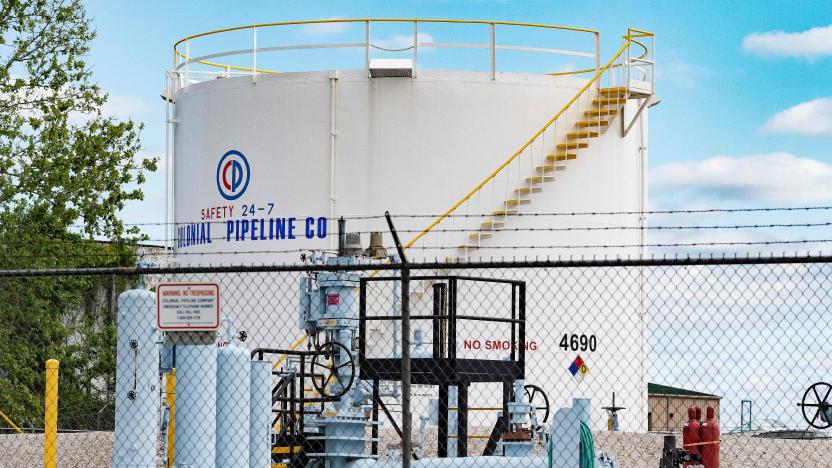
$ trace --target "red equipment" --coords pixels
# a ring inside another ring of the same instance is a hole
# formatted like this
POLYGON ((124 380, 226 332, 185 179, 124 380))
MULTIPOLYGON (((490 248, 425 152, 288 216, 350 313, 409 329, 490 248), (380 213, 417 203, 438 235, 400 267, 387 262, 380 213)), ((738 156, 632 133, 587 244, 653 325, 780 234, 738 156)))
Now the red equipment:
POLYGON ((714 419, 715 412, 713 407, 707 406, 707 418, 700 431, 702 444, 700 450, 704 467, 707 468, 719 468, 719 455, 720 429, 718 421, 714 419))
MULTIPOLYGON (((699 407, 689 407, 688 412, 688 421, 683 427, 683 448, 688 451, 695 454, 701 454, 701 447, 699 444, 701 440, 700 430, 701 426, 700 420, 701 414, 699 407)), ((693 462, 686 462, 682 465, 685 467, 691 466, 693 462)))

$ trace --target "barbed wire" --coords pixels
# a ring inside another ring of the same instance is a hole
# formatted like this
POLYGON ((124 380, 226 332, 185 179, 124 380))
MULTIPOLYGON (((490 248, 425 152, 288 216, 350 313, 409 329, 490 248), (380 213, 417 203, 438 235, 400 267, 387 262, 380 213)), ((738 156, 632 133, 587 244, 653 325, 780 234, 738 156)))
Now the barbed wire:
MULTIPOLYGON (((408 250, 436 251, 457 250, 467 250, 471 251, 484 250, 538 250, 551 249, 572 250, 581 249, 668 248, 691 247, 714 247, 723 246, 727 247, 750 246, 825 244, 832 243, 832 239, 802 239, 800 240, 742 241, 696 242, 609 244, 580 244, 538 245, 484 246, 445 245, 435 246, 411 246, 408 250)), ((224 250, 208 252, 177 252, 169 251, 152 257, 206 256, 233 255, 296 254, 318 252, 336 252, 329 249, 308 249, 264 250, 224 250)), ((29 254, 15 255, 15 258, 52 258, 56 257, 77 259, 82 258, 111 258, 113 254, 105 253, 81 253, 77 254, 60 252, 52 255, 38 254, 29 254)), ((395 252, 395 247, 384 247, 390 252, 395 252)))
MULTIPOLYGON (((819 206, 781 207, 759 208, 717 208, 650 210, 592 211, 535 212, 529 213, 506 213, 505 217, 540 217, 634 215, 692 214, 723 213, 787 212, 804 211, 825 211, 832 210, 832 205, 823 205, 819 206)), ((184 221, 123 223, 122 225, 127 227, 158 226, 183 226, 202 223, 209 224, 224 224, 229 220, 202 220, 184 221)), ((363 220, 384 219, 384 215, 344 215, 333 218, 325 217, 315 217, 315 219, 324 218, 329 222, 336 222, 340 219, 348 220, 363 220)), ((391 217, 396 219, 419 218, 438 218, 444 214, 391 214, 391 217)), ((450 213, 444 218, 475 218, 494 217, 494 213, 464 214, 450 213)), ((88 226, 75 224, 68 227, 82 229, 88 226)), ((284 215, 279 218, 288 218, 292 215, 284 215)))
MULTIPOLYGON (((831 227, 832 222, 819 222, 817 223, 779 223, 757 224, 705 225, 625 226, 583 226, 549 227, 482 228, 450 228, 432 229, 427 233, 467 233, 474 234, 508 232, 565 232, 588 231, 642 231, 685 230, 730 230, 753 229, 800 228, 831 227)), ((52 244, 76 244, 80 242, 95 242, 95 240, 87 239, 41 239, 33 241, 0 242, 4 246, 52 244)), ((139 242, 171 242, 175 243, 179 240, 189 238, 174 237, 170 238, 160 238, 144 239, 139 242)), ((200 242, 226 239, 230 239, 228 235, 215 237, 198 237, 200 242)), ((420 233, 424 231, 419 229, 398 229, 397 233, 420 233)), ((273 238, 257 238, 256 241, 278 241, 287 239, 273 238)), ((328 232, 323 237, 315 235, 318 238, 326 238, 340 235, 336 232, 328 232)), ((379 231, 349 231, 353 234, 370 234, 379 231)))

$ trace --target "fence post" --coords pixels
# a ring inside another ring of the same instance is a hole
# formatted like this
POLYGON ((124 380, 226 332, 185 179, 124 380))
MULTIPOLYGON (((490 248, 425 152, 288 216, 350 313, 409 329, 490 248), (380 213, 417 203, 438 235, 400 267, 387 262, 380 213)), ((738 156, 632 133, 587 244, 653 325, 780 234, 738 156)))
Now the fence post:
POLYGON ((45 412, 44 439, 44 468, 57 468, 57 426, 58 404, 58 380, 59 360, 51 359, 46 362, 45 412))
POLYGON ((402 467, 407 468, 411 467, 412 447, 411 380, 410 322, 409 295, 410 271, 405 253, 389 213, 385 211, 385 216, 396 246, 402 266, 401 271, 401 363, 402 389, 402 467))

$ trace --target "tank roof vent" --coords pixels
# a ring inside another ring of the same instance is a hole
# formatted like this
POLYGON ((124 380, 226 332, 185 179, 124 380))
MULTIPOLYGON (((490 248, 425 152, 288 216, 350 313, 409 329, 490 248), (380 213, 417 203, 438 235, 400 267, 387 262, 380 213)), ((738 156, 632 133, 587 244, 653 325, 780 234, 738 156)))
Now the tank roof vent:
POLYGON ((372 59, 370 62, 370 76, 374 78, 383 77, 413 77, 413 71, 411 59, 372 59))

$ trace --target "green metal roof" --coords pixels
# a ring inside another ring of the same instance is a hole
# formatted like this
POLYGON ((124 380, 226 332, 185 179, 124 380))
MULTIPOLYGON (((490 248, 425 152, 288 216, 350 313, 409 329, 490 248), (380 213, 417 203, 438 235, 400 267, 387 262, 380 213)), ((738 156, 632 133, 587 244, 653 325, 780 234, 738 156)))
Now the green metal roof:
POLYGON ((680 396, 703 397, 721 398, 719 396, 695 391, 679 388, 658 384, 652 383, 648 383, 648 395, 675 395, 680 396))

